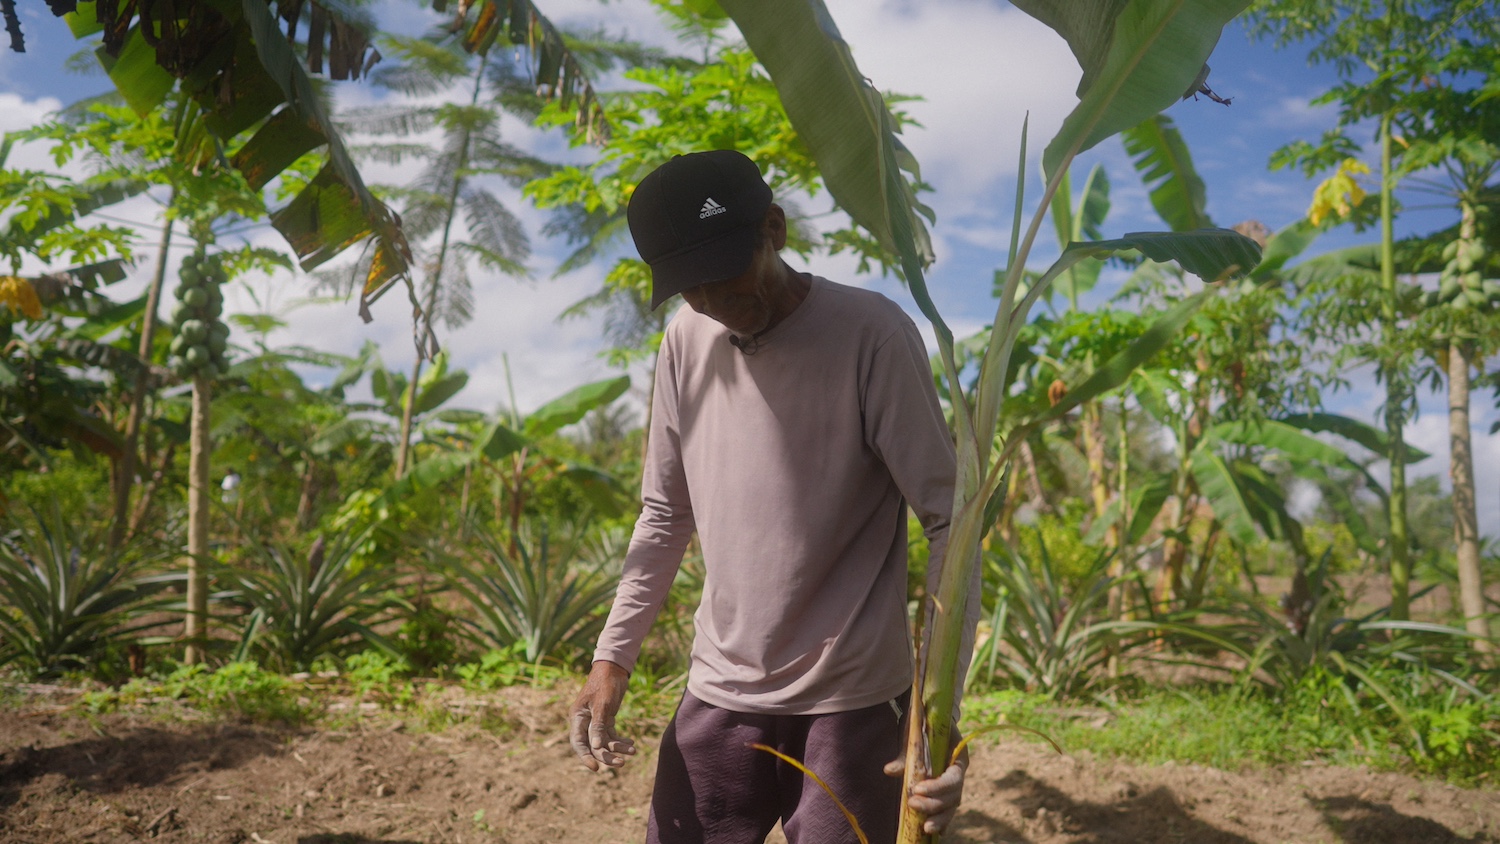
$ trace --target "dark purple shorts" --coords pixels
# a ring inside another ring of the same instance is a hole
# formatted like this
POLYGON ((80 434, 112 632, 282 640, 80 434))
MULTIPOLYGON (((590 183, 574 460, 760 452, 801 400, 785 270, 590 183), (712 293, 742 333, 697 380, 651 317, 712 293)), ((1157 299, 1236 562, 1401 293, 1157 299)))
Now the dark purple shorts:
POLYGON ((818 715, 772 715, 735 712, 714 707, 686 693, 662 740, 647 836, 647 844, 761 844, 779 819, 790 844, 857 844, 857 837, 831 798, 810 778, 770 754, 747 746, 762 743, 804 763, 830 786, 856 818, 871 844, 891 844, 895 840, 898 822, 901 780, 884 774, 884 765, 900 755, 907 696, 858 710, 818 715))

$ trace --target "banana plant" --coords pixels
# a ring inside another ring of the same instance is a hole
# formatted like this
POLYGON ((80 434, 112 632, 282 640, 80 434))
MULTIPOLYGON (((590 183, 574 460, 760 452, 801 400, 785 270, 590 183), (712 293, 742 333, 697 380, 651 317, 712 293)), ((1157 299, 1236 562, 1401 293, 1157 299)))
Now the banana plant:
MULTIPOLYGON (((775 82, 792 123, 808 144, 837 203, 884 245, 898 255, 917 305, 932 324, 953 406, 958 455, 958 477, 940 588, 929 608, 930 620, 918 655, 904 789, 949 765, 962 647, 970 638, 963 624, 977 574, 978 549, 1014 451, 1028 432, 1117 385, 1167 341, 1202 303, 1207 293, 1194 294, 1170 310, 1137 343, 1070 388, 1051 408, 1025 420, 1002 414, 1008 392, 1012 349, 1034 303, 1057 277, 1082 260, 1133 250, 1160 261, 1177 260, 1186 270, 1211 282, 1252 268, 1260 262, 1259 246, 1240 234, 1218 229, 1176 234, 1136 233, 1113 239, 1070 244, 1054 264, 1021 293, 1025 264, 1045 213, 1075 156, 1199 89, 1206 59, 1227 23, 1248 5, 1247 0, 1211 0, 1188 4, 1166 0, 1085 3, 1056 0, 1020 0, 1014 4, 1062 34, 1084 70, 1079 103, 1042 155, 1047 182, 1036 213, 1022 235, 1024 196, 1018 188, 1008 268, 972 402, 964 396, 955 362, 953 334, 934 305, 923 273, 933 254, 925 223, 933 214, 917 201, 913 184, 919 165, 897 138, 887 105, 856 64, 822 0, 723 0, 723 4, 775 82)), ((922 817, 903 803, 899 841, 929 840, 922 817)), ((1021 171, 1025 164, 1024 124, 1021 171)))

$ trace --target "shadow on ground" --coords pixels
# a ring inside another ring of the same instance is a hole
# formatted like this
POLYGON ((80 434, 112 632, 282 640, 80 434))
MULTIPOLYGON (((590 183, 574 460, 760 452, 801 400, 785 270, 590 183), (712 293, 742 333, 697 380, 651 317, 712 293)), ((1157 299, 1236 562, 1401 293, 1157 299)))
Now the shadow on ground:
MULTIPOLYGON (((1184 805, 1171 790, 1160 786, 1140 794, 1129 792, 1108 804, 1075 800, 1059 789, 1020 770, 1015 770, 993 783, 1020 812, 1025 821, 1025 829, 1021 831, 1047 837, 1058 834, 1075 835, 1077 844, 1135 844, 1139 842, 1191 842, 1195 844, 1256 844, 1253 840, 1216 827, 1193 816, 1190 805, 1184 805)), ((1012 832, 992 840, 1026 842, 1020 833, 1012 832)))
POLYGON ((0 811, 14 804, 27 784, 53 774, 62 776, 74 789, 108 795, 128 788, 190 783, 194 775, 217 770, 237 768, 254 758, 276 754, 282 742, 278 734, 236 725, 208 725, 186 732, 144 727, 114 736, 109 734, 50 747, 22 746, 0 752, 0 811))
POLYGON ((1430 819, 1401 814, 1388 804, 1371 802, 1357 797, 1343 796, 1311 801, 1323 816, 1327 825, 1341 840, 1350 844, 1491 844, 1496 840, 1482 833, 1473 838, 1463 837, 1447 827, 1430 819))

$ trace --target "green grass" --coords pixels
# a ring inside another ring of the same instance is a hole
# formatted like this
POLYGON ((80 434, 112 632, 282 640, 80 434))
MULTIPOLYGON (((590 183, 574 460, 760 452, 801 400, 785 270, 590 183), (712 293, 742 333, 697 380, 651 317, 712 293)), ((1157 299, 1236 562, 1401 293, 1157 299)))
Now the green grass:
MULTIPOLYGON (((433 732, 456 728, 477 729, 500 737, 531 728, 540 712, 517 713, 516 706, 552 706, 560 729, 566 708, 583 684, 584 675, 555 666, 525 662, 523 650, 493 651, 453 668, 454 679, 413 678, 407 661, 372 649, 338 662, 326 659, 313 666, 319 673, 294 677, 267 670, 252 662, 233 662, 212 670, 200 666, 162 665, 151 676, 134 679, 116 688, 97 687, 81 696, 77 707, 86 718, 119 711, 141 712, 170 720, 206 715, 211 718, 336 729, 397 717, 410 729, 433 732), (506 695, 503 690, 520 686, 543 691, 545 695, 506 695)), ((683 675, 654 676, 644 668, 633 675, 629 694, 618 718, 622 734, 638 739, 661 733, 681 696, 683 675)), ((19 691, 0 682, 0 703, 25 698, 19 691)))
POLYGON ((1402 701, 1410 718, 1406 721, 1379 704, 1345 692, 1337 678, 1318 674, 1285 693, 1225 688, 1146 689, 1117 702, 1075 706, 1061 705, 1042 696, 1015 691, 996 691, 971 695, 966 699, 964 728, 969 731, 1003 722, 1040 731, 1071 753, 1085 751, 1146 764, 1193 763, 1228 769, 1281 765, 1316 760, 1337 765, 1358 765, 1430 775, 1461 785, 1493 783, 1500 760, 1500 702, 1457 698, 1439 689, 1415 692, 1402 701))

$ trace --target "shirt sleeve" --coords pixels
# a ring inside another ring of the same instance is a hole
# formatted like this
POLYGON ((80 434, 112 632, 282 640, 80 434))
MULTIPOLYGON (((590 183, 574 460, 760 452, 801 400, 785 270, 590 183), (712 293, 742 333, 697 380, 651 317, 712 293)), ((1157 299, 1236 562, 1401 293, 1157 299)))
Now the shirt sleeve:
MULTIPOLYGON (((868 376, 865 405, 867 442, 889 469, 897 486, 922 525, 929 544, 929 564, 926 577, 927 594, 937 595, 947 546, 949 524, 953 510, 956 458, 949 429, 936 394, 926 348, 914 324, 904 317, 901 328, 878 348, 868 376)), ((971 662, 981 598, 981 566, 975 565, 964 613, 953 717, 957 721, 963 682, 971 662)))
POLYGON ((677 407, 677 384, 674 362, 668 343, 663 343, 654 380, 651 415, 642 484, 643 509, 637 521, 626 554, 614 603, 594 653, 594 660, 612 661, 629 671, 633 669, 643 643, 671 587, 695 526, 681 456, 677 407))

